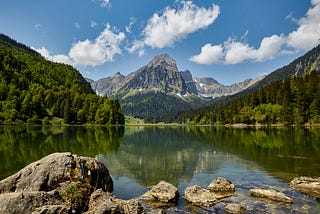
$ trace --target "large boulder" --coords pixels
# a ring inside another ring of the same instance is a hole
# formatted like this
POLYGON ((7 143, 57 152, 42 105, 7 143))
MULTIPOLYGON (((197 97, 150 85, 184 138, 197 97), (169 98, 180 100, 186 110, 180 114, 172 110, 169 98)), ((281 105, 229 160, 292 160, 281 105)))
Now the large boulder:
POLYGON ((145 193, 145 194, 141 196, 141 199, 147 202, 154 203, 154 205, 157 205, 155 204, 159 202, 160 207, 162 203, 176 203, 179 197, 178 188, 171 184, 164 181, 160 181, 157 185, 152 186, 150 190, 145 193))
POLYGON ((273 203, 278 204, 286 204, 295 202, 292 199, 284 194, 285 193, 275 191, 275 190, 256 189, 251 189, 249 194, 259 199, 264 201, 273 203))
POLYGON ((54 153, 30 164, 11 176, 1 181, 0 182, 0 194, 11 192, 34 191, 50 191, 57 188, 62 183, 69 181, 88 180, 92 187, 100 188, 106 191, 113 191, 113 183, 108 171, 104 164, 100 161, 94 158, 77 156, 70 153, 54 153))
POLYGON ((320 198, 320 178, 301 177, 296 177, 298 178, 294 178, 290 183, 290 186, 294 189, 317 198, 320 198))
POLYGON ((36 212, 54 213, 58 211, 62 213, 67 213, 71 210, 73 212, 79 212, 87 209, 87 205, 91 194, 97 187, 105 191, 112 191, 113 187, 113 183, 108 171, 104 164, 100 161, 94 158, 77 156, 70 153, 54 153, 28 165, 16 173, 1 181, 0 182, 0 210, 6 210, 6 213, 22 213, 19 211, 23 210, 27 213, 36 212))

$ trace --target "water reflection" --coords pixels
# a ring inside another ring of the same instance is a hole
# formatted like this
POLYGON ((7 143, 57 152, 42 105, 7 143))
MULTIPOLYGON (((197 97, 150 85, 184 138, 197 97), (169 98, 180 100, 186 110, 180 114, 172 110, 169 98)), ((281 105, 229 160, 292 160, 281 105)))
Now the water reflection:
POLYGON ((314 128, 255 128, 237 129, 222 127, 116 127, 109 128, 103 127, 84 127, 0 126, 0 179, 4 178, 20 169, 29 163, 53 152, 69 151, 76 154, 93 157, 99 156, 107 166, 113 177, 115 184, 115 194, 122 198, 131 198, 139 196, 145 192, 147 186, 154 185, 161 180, 165 180, 179 187, 181 192, 187 185, 196 184, 207 186, 216 176, 222 176, 232 180, 245 196, 244 191, 252 187, 258 187, 264 184, 278 186, 287 187, 287 183, 295 177, 302 176, 320 177, 320 129, 314 128))
POLYGON ((64 152, 69 151, 75 154, 94 157, 98 154, 105 154, 109 152, 118 150, 124 135, 124 127, 114 127, 110 128, 102 127, 63 127, 41 126, 0 126, 0 179, 4 178, 17 171, 26 165, 47 155, 54 152, 64 152))

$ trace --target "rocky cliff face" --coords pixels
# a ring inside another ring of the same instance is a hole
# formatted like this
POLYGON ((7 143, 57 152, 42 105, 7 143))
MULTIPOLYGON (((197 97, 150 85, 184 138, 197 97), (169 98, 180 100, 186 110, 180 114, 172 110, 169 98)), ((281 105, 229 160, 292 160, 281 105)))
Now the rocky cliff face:
POLYGON ((121 97, 138 93, 158 92, 166 94, 193 95, 201 97, 219 97, 234 94, 248 87, 256 81, 249 79, 239 83, 236 83, 230 86, 226 86, 220 83, 216 80, 212 78, 194 78, 189 70, 183 71, 179 71, 176 64, 176 61, 166 54, 161 54, 156 56, 146 65, 126 76, 123 75, 118 72, 114 76, 101 79, 97 81, 88 80, 92 87, 96 92, 98 94, 102 96, 110 96, 121 97))
POLYGON ((183 95, 187 93, 188 89, 182 76, 180 72, 178 71, 175 60, 166 54, 162 54, 157 56, 145 66, 144 66, 137 71, 131 74, 126 78, 126 82, 119 90, 120 93, 128 93, 136 90, 145 92, 148 91, 156 91, 166 93, 178 93, 183 95))

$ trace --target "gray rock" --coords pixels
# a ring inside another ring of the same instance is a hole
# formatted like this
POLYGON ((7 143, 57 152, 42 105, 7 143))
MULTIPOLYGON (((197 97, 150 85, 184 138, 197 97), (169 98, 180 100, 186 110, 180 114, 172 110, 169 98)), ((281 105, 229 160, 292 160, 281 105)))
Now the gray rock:
POLYGON ((220 202, 216 196, 216 194, 210 192, 209 190, 201 188, 200 186, 196 185, 188 187, 187 187, 184 192, 185 195, 185 199, 189 202, 197 206, 204 207, 209 207, 214 205, 220 202))
POLYGON ((1 181, 0 182, 0 194, 12 192, 33 191, 50 191, 60 186, 59 184, 67 181, 82 180, 89 178, 90 183, 93 187, 100 188, 106 191, 112 191, 113 187, 112 180, 107 169, 103 163, 97 159, 77 156, 70 153, 54 153, 30 164, 11 176, 1 181))
POLYGON ((218 177, 218 178, 212 181, 209 185, 207 189, 211 192, 222 195, 226 197, 228 197, 234 195, 235 189, 235 188, 234 184, 230 181, 224 178, 220 177, 218 177))
MULTIPOLYGON (((64 205, 62 200, 58 192, 56 191, 45 192, 39 191, 35 191, 37 192, 20 192, 0 194, 0 213, 31 213, 36 210, 37 207, 41 207, 45 205, 64 205)), ((51 212, 47 212, 45 213, 49 213, 51 212)))
POLYGON ((78 213, 86 209, 91 194, 95 188, 100 188, 105 191, 112 191, 113 185, 112 180, 107 169, 103 163, 96 159, 88 157, 82 157, 68 153, 54 153, 28 165, 13 175, 1 181, 0 182, 0 213, 67 213, 74 212, 78 213))
POLYGON ((36 209, 32 214, 67 214, 71 213, 71 207, 64 205, 47 205, 37 208, 36 209))
POLYGON ((140 202, 139 202, 135 200, 122 200, 117 198, 111 194, 106 192, 104 192, 100 189, 98 189, 91 195, 89 203, 89 208, 86 214, 95 214, 114 213, 135 214, 140 214, 144 213, 144 210, 140 202))
POLYGON ((226 213, 235 214, 241 214, 245 213, 246 209, 242 206, 239 204, 227 204, 224 209, 224 210, 226 213))
POLYGON ((294 178, 290 183, 290 186, 294 189, 317 198, 320 198, 320 178, 301 177, 296 177, 298 178, 294 178))
POLYGON ((286 204, 295 202, 292 199, 284 194, 285 193, 278 192, 274 190, 256 189, 251 189, 249 194, 261 200, 268 202, 279 204, 286 204))
POLYGON ((151 189, 142 196, 141 197, 142 200, 152 202, 175 203, 176 202, 179 196, 178 189, 179 188, 177 188, 171 184, 164 181, 160 181, 157 185, 151 187, 151 189))

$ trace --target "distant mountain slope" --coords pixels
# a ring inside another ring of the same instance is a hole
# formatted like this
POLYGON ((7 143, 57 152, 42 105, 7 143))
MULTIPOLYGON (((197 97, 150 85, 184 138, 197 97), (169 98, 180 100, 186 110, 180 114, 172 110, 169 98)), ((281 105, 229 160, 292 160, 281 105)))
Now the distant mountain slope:
POLYGON ((320 123, 320 44, 303 56, 298 58, 288 65, 273 72, 268 75, 263 79, 240 93, 217 100, 212 105, 190 111, 186 111, 164 116, 163 118, 165 122, 176 122, 194 124, 233 124, 237 123, 256 124, 272 124, 279 123, 289 125, 293 124, 298 125, 320 123))
POLYGON ((77 70, 68 65, 52 62, 44 59, 41 55, 24 45, 17 42, 5 35, 0 34, 0 124, 5 123, 48 123, 54 118, 63 118, 65 123, 86 123, 109 124, 124 124, 124 118, 119 103, 108 98, 103 98, 96 95, 90 86, 77 70))
POLYGON ((270 83, 281 80, 284 80, 292 76, 296 76, 299 77, 304 75, 308 73, 312 70, 320 70, 320 60, 319 56, 320 50, 320 45, 318 45, 318 46, 309 51, 304 55, 298 58, 289 64, 285 66, 274 71, 265 77, 265 78, 248 88, 248 92, 253 90, 269 84, 270 83))

